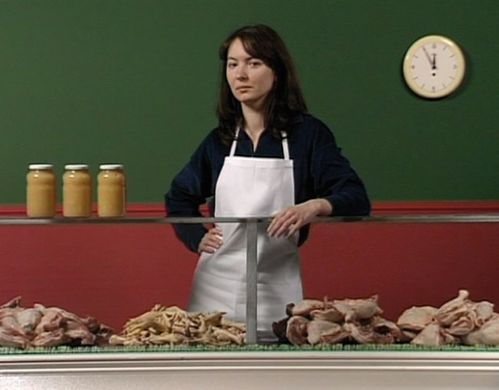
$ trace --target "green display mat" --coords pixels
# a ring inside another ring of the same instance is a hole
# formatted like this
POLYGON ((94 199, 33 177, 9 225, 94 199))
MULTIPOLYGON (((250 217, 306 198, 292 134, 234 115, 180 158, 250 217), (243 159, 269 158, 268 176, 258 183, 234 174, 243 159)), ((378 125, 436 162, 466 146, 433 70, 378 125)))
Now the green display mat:
POLYGON ((183 345, 169 346, 121 346, 99 347, 71 347, 65 346, 50 348, 36 348, 24 350, 20 349, 0 347, 0 355, 61 354, 81 354, 132 353, 155 353, 160 352, 171 353, 222 352, 322 352, 352 352, 356 351, 361 352, 463 352, 499 352, 499 346, 488 346, 484 345, 470 346, 420 346, 405 344, 398 344, 384 345, 380 344, 360 345, 343 345, 339 344, 319 346, 297 346, 281 344, 270 344, 268 345, 226 346, 187 346, 183 345))

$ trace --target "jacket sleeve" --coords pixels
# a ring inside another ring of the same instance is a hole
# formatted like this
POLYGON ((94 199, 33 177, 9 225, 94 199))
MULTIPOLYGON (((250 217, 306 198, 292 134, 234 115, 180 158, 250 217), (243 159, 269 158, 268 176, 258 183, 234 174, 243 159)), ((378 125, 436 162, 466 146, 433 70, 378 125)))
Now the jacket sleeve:
MULTIPOLYGON (((199 210, 199 206, 205 203, 207 197, 211 196, 211 175, 210 162, 208 156, 207 139, 197 149, 186 166, 176 175, 171 184, 170 190, 165 195, 165 204, 167 215, 173 217, 198 217, 202 216, 199 210)), ((201 224, 174 224, 173 227, 177 237, 181 240, 188 249, 194 252, 197 252, 199 244, 207 229, 201 224)))
POLYGON ((353 168, 352 168, 348 159, 342 155, 341 149, 337 146, 334 135, 322 122, 314 144, 314 149, 311 168, 314 182, 315 190, 317 196, 327 199, 333 206, 333 216, 354 216, 369 215, 371 208, 370 202, 364 184, 353 168))

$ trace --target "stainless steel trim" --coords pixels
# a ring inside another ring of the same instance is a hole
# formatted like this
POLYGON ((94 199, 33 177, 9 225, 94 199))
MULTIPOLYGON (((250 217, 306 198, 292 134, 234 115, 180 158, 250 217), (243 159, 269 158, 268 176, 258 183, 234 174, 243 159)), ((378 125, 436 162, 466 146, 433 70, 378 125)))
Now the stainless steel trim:
POLYGON ((260 352, 206 352, 108 353, 58 354, 23 355, 0 355, 0 375, 10 374, 84 372, 111 372, 127 370, 140 371, 188 370, 264 370, 262 371, 303 369, 310 370, 373 371, 448 371, 489 372, 499 374, 499 352, 366 352, 360 351, 338 352, 334 351, 260 352))
MULTIPOLYGON (((41 225, 64 224, 141 224, 146 223, 175 224, 204 223, 228 223, 232 222, 243 223, 251 221, 268 223, 271 218, 267 216, 249 218, 237 217, 167 217, 163 218, 149 217, 98 218, 100 217, 80 218, 57 217, 48 219, 44 219, 21 217, 4 217, 0 218, 0 225, 41 225)), ((311 222, 316 223, 499 223, 499 214, 463 214, 461 215, 401 215, 379 216, 321 217, 316 218, 311 222)))
POLYGON ((254 220, 247 222, 247 247, 246 270, 246 282, 247 286, 246 293, 246 344, 257 344, 257 240, 257 232, 258 222, 254 220))

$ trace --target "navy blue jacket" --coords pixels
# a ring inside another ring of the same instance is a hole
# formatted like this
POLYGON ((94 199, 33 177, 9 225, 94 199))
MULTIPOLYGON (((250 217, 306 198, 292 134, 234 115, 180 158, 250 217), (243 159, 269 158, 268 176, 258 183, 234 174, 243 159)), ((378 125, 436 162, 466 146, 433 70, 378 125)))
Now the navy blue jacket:
MULTIPOLYGON (((326 198, 333 206, 333 216, 349 216, 368 215, 370 211, 370 203, 363 183, 351 166, 349 162, 341 153, 341 149, 337 145, 333 134, 324 123, 308 114, 303 114, 294 119, 292 128, 288 135, 290 157, 294 162, 295 204, 298 204, 314 198, 326 198)), ((223 144, 218 135, 216 128, 210 132, 197 149, 186 166, 179 172, 172 182, 170 190, 165 196, 166 209, 169 216, 200 216, 199 206, 215 195, 215 186, 225 158, 230 152, 230 146, 223 144)), ((260 157, 283 158, 282 141, 266 131, 261 135, 257 148, 253 150, 252 141, 245 132, 240 132, 235 155, 260 157)), ((179 239, 191 250, 195 252, 206 230, 201 224, 186 225, 178 224, 173 226, 179 239)), ((303 243, 308 235, 308 226, 301 229, 299 244, 303 243)))

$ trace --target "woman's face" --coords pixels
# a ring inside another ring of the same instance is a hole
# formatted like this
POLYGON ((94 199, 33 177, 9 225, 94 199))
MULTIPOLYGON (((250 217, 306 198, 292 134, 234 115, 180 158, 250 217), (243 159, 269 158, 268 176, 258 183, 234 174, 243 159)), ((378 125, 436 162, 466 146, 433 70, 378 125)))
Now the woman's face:
POLYGON ((241 40, 237 37, 229 47, 227 57, 226 77, 229 85, 234 96, 241 104, 257 109, 261 109, 265 102, 265 100, 272 88, 275 80, 275 75, 272 69, 265 64, 261 59, 251 57, 246 51, 241 40))

